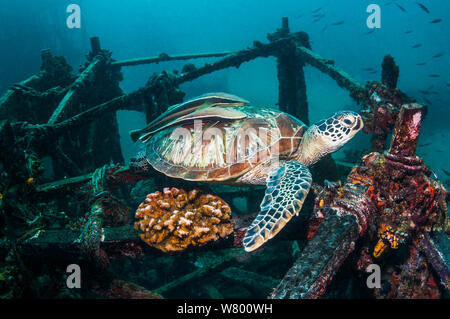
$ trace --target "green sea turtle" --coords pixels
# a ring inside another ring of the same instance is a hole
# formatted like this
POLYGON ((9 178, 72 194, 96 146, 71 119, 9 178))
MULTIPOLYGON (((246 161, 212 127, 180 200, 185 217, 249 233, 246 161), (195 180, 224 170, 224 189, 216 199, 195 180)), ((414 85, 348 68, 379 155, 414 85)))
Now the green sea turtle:
POLYGON ((157 170, 169 176, 186 180, 234 185, 267 185, 260 212, 247 230, 243 243, 246 251, 252 251, 277 234, 293 216, 299 213, 310 188, 312 179, 308 166, 316 162, 325 155, 339 149, 359 131, 363 128, 363 121, 357 113, 350 111, 342 111, 309 127, 293 116, 274 109, 251 106, 248 102, 238 97, 223 93, 210 93, 171 107, 164 113, 144 128, 130 133, 133 140, 140 140, 146 144, 145 160, 157 170))

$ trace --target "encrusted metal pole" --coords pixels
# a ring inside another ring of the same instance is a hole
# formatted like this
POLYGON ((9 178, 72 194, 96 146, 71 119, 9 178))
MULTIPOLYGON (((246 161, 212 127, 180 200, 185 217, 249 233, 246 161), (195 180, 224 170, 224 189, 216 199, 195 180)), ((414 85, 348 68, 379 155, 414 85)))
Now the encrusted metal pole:
POLYGON ((48 121, 48 124, 54 124, 61 121, 68 112, 77 106, 78 96, 82 88, 89 84, 92 79, 94 75, 98 70, 104 60, 103 56, 97 56, 89 65, 79 76, 73 84, 72 84, 70 89, 56 108, 48 121))
POLYGON ((382 65, 382 76, 381 83, 374 81, 368 82, 366 86, 367 92, 367 99, 365 99, 364 107, 361 113, 364 119, 365 126, 364 131, 372 134, 371 141, 371 151, 382 152, 386 147, 386 141, 387 137, 391 132, 398 114, 402 105, 412 102, 406 95, 396 88, 399 74, 399 68, 396 64, 392 56, 386 55, 383 60, 382 65))
POLYGON ((422 106, 415 103, 403 105, 398 117, 394 130, 389 151, 390 154, 397 156, 401 156, 408 157, 415 156, 422 117, 422 106))
POLYGON ((394 58, 390 55, 386 55, 383 60, 382 65, 382 83, 386 85, 387 87, 391 89, 395 89, 397 87, 397 83, 399 75, 399 68, 395 63, 394 58))
MULTIPOLYGON (((280 52, 277 57, 277 65, 279 85, 279 106, 281 110, 295 116, 301 120, 306 124, 309 125, 307 96, 306 93, 306 86, 303 67, 304 63, 300 56, 296 54, 296 45, 293 39, 292 41, 281 47, 280 52)), ((287 37, 290 33, 288 21, 288 17, 282 17, 282 27, 279 31, 278 35, 280 38, 287 37)))
POLYGON ((344 186, 342 195, 339 199, 335 199, 331 205, 330 211, 322 222, 312 238, 270 297, 272 299, 315 299, 321 297, 337 271, 348 256, 354 250, 356 240, 364 233, 368 220, 374 212, 374 208, 369 199, 358 186, 349 183, 344 186))
POLYGON ((419 245, 420 249, 426 256, 428 261, 432 266, 435 271, 438 275, 441 281, 441 284, 448 290, 450 290, 450 241, 448 236, 445 232, 441 231, 437 231, 430 234, 425 234, 422 239, 419 245))
POLYGON ((42 67, 44 70, 49 71, 52 66, 52 60, 51 62, 52 56, 52 54, 50 49, 45 49, 41 51, 42 67))
POLYGON ((91 37, 90 39, 91 47, 91 51, 94 56, 95 56, 100 53, 101 49, 101 47, 99 37, 91 37))

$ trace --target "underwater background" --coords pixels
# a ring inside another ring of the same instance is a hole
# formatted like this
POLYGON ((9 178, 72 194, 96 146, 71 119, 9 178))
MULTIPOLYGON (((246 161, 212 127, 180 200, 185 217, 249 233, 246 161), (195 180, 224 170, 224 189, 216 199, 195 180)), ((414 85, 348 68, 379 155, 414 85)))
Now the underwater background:
MULTIPOLYGON (((90 49, 89 38, 99 36, 102 48, 112 51, 112 59, 120 60, 146 56, 156 56, 162 52, 172 55, 178 54, 235 51, 250 47, 254 41, 267 42, 267 34, 279 28, 282 17, 288 17, 290 30, 307 32, 313 52, 334 61, 336 65, 363 83, 372 80, 381 81, 381 62, 386 54, 392 55, 400 69, 398 88, 428 108, 426 117, 422 124, 417 153, 441 181, 449 181, 450 99, 450 0, 421 0, 430 13, 425 12, 414 0, 379 1, 329 0, 306 1, 302 0, 213 0, 163 0, 124 1, 120 0, 20 0, 10 1, 0 0, 0 92, 38 72, 41 64, 41 50, 49 48, 54 55, 63 56, 75 71, 83 64, 90 49), (381 8, 381 28, 372 30, 366 27, 367 5, 377 3, 381 8), (66 7, 74 2, 81 7, 81 29, 68 29, 66 7), (319 12, 325 14, 317 21, 314 15, 319 12), (436 19, 443 19, 436 23, 429 23, 436 19)), ((303 242, 281 241, 265 249, 263 254, 243 257, 220 274, 201 275, 199 280, 163 292, 165 298, 264 298, 271 293, 272 279, 281 279, 302 249, 303 242), (235 266, 262 276, 246 279, 254 284, 239 286, 240 280, 232 270, 235 266)), ((276 106, 278 102, 278 88, 276 58, 257 58, 236 68, 228 68, 180 85, 180 89, 186 93, 185 100, 209 92, 227 92, 244 98, 257 106, 276 106)), ((200 269, 212 261, 230 258, 216 251, 201 250, 190 252, 185 256, 163 255, 114 261, 110 268, 121 277, 151 290, 184 275, 200 269)), ((346 109, 356 111, 360 108, 336 82, 312 67, 305 65, 305 74, 310 123, 314 123, 340 110, 346 109)), ((187 61, 169 61, 160 63, 122 68, 123 80, 119 84, 124 93, 130 93, 142 87, 153 73, 165 70, 180 70, 187 61)), ((129 131, 144 127, 146 123, 144 113, 122 110, 117 112, 121 148, 126 164, 142 149, 130 139, 129 131)), ((330 297, 368 297, 364 282, 344 274, 338 274, 330 297)), ((361 132, 341 150, 333 154, 334 159, 355 163, 355 155, 370 149, 370 136, 361 132)), ((232 205, 241 213, 249 210, 248 198, 234 198, 232 205)), ((49 182, 55 180, 51 167, 46 167, 40 182, 49 182)), ((142 191, 141 197, 166 185, 148 183, 142 191)), ((252 209, 256 209, 263 195, 263 189, 259 189, 250 201, 255 203, 252 209)), ((194 65, 202 65, 218 58, 193 60, 194 65)), ((45 287, 45 276, 41 276, 35 286, 45 287)), ((42 288, 44 296, 49 292, 42 288)))
MULTIPOLYGON (((362 82, 381 78, 380 66, 383 56, 389 53, 394 57, 401 70, 398 87, 424 104, 430 104, 429 112, 423 126, 420 144, 431 144, 418 150, 439 177, 446 177, 440 169, 445 168, 450 159, 446 141, 450 138, 448 120, 450 116, 449 103, 450 62, 449 49, 450 21, 446 18, 450 11, 450 3, 445 0, 424 1, 430 13, 425 12, 413 1, 397 0, 408 12, 403 11, 387 0, 377 2, 344 0, 338 1, 234 1, 230 0, 204 1, 199 0, 181 1, 132 1, 126 4, 119 0, 104 1, 98 0, 92 1, 18 0, 13 2, 2 1, 0 16, 0 90, 4 91, 11 84, 22 80, 39 70, 41 49, 50 48, 54 54, 63 55, 75 69, 82 64, 89 47, 89 38, 95 35, 100 37, 102 46, 112 51, 115 60, 155 55, 159 52, 173 54, 232 51, 246 48, 254 40, 265 41, 267 33, 279 27, 281 17, 289 17, 291 31, 307 31, 314 51, 335 61, 338 66, 362 82), (370 34, 366 24, 366 8, 371 2, 381 5, 381 27, 370 34), (69 30, 65 24, 68 15, 64 11, 71 2, 79 4, 82 11, 82 28, 69 30), (325 17, 315 23, 312 11, 321 7, 325 17), (429 24, 432 19, 443 18, 441 23, 429 24), (430 78, 429 74, 439 74, 440 78, 430 78), (367 68, 379 71, 370 75, 367 68), (433 91, 425 96, 419 91, 433 91), (344 20, 342 25, 331 25, 344 20), (421 43, 417 49, 411 47, 421 43), (441 53, 439 58, 432 57, 441 53)), ((244 97, 255 105, 273 106, 277 103, 278 85, 276 78, 275 58, 261 58, 236 68, 226 69, 180 86, 188 98, 208 92, 221 91, 244 97)), ((338 87, 335 82, 311 67, 306 65, 306 79, 311 123, 326 117, 333 112, 345 108, 356 109, 346 91, 338 87)), ((185 63, 181 61, 123 68, 124 80, 120 85, 124 92, 130 92, 142 86, 153 72, 182 68, 185 63)), ((128 131, 145 125, 142 115, 120 110, 119 125, 124 156, 126 160, 135 155, 137 148, 129 138, 128 131)), ((346 147, 357 147, 365 135, 361 134, 346 147)), ((212 59, 194 61, 198 66, 212 59)))

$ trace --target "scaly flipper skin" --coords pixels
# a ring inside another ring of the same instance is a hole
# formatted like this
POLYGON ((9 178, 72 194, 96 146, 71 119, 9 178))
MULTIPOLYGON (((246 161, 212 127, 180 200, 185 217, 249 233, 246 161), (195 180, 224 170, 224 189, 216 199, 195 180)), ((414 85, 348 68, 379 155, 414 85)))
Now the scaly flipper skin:
POLYGON ((259 214, 248 228, 244 238, 243 243, 246 251, 253 251, 272 238, 284 227, 291 218, 301 210, 304 201, 309 191, 312 180, 311 174, 306 166, 297 161, 287 161, 277 170, 271 173, 267 179, 267 187, 264 198, 261 204, 261 210, 259 214))

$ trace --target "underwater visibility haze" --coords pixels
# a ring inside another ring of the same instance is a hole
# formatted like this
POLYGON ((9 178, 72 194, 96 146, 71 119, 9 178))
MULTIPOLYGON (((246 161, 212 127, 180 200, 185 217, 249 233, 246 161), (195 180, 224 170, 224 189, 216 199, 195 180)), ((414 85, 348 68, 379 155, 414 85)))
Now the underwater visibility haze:
POLYGON ((149 0, 130 1, 106 0, 18 0, 11 2, 2 1, 0 11, 0 298, 141 299, 448 299, 450 283, 450 252, 448 208, 450 181, 450 107, 450 2, 445 0, 321 1, 149 0))

